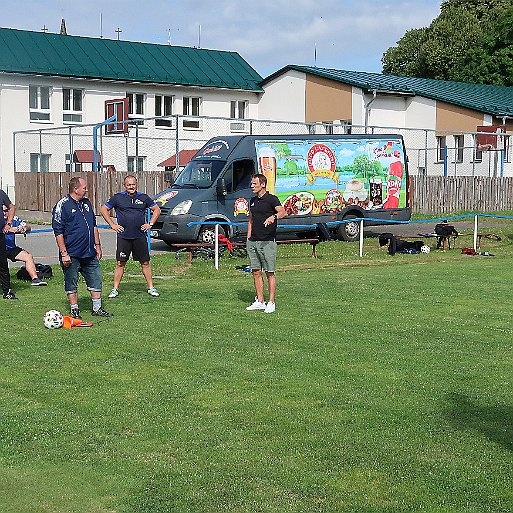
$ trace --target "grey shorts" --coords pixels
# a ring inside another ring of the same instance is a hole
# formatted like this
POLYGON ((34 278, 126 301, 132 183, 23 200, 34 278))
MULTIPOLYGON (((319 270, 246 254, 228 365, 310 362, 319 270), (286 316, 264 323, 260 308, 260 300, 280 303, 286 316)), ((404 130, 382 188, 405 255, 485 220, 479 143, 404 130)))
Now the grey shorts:
POLYGON ((250 261, 251 270, 262 270, 274 273, 276 270, 276 265, 277 243, 274 241, 255 241, 247 240, 247 251, 250 261))

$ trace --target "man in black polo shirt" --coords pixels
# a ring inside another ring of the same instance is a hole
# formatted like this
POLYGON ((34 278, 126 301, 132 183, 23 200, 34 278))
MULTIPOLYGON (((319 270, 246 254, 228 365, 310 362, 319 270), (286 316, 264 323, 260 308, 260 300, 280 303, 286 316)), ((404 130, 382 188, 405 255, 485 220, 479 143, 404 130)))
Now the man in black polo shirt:
POLYGON ((132 175, 127 175, 124 180, 125 191, 116 194, 109 199, 101 208, 102 215, 111 228, 117 232, 117 245, 116 258, 117 262, 114 272, 114 286, 108 297, 113 298, 117 297, 120 282, 124 273, 124 269, 131 253, 133 259, 140 262, 142 271, 147 283, 149 294, 154 297, 159 296, 153 282, 147 238, 147 234, 160 214, 160 208, 148 195, 137 191, 137 178, 132 175), (109 212, 114 207, 116 211, 117 223, 113 221, 109 212), (151 218, 148 223, 146 219, 146 208, 151 210, 151 218))
POLYGON ((249 310, 263 310, 267 313, 273 313, 275 309, 276 280, 275 276, 276 264, 276 239, 277 221, 287 215, 285 210, 276 196, 271 194, 266 190, 267 179, 262 173, 252 176, 251 185, 252 192, 257 195, 250 200, 250 215, 248 224, 247 243, 247 250, 253 275, 255 288, 257 295, 254 302, 245 309, 249 310), (269 292, 269 300, 267 305, 264 300, 264 284, 262 270, 266 272, 269 292))

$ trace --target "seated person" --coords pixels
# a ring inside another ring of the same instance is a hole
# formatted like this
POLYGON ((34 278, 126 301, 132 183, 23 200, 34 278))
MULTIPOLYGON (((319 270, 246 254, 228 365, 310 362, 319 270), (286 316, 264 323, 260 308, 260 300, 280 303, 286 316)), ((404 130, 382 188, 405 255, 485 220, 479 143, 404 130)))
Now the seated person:
MULTIPOLYGON (((31 229, 30 225, 26 224, 22 219, 15 215, 10 230, 5 235, 5 240, 7 257, 12 261, 19 261, 24 262, 27 271, 31 279, 31 285, 36 286, 45 286, 48 284, 40 279, 37 275, 36 269, 32 254, 17 246, 15 242, 15 234, 27 234, 31 229)), ((3 215, 6 220, 8 210, 3 204, 3 215)))

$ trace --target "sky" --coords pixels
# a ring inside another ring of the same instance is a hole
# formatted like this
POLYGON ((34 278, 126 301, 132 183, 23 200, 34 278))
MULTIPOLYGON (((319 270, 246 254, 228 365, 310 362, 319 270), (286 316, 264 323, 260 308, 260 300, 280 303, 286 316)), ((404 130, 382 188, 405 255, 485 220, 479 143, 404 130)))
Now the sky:
POLYGON ((441 0, 276 0, 108 0, 0 0, 0 27, 39 31, 45 27, 50 32, 59 32, 61 19, 65 19, 68 35, 99 37, 162 44, 172 44, 238 52, 263 78, 289 64, 381 73, 382 69, 381 59, 384 52, 393 45, 410 29, 428 26, 439 14, 441 0))

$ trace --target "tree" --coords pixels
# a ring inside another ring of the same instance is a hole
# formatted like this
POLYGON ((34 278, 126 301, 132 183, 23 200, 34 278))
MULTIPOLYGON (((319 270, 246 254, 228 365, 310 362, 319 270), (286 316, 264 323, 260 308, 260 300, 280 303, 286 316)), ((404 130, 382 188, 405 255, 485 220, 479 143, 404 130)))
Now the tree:
POLYGON ((426 28, 409 30, 398 42, 397 46, 388 49, 384 54, 382 60, 384 73, 396 75, 502 85, 511 85, 513 78, 511 57, 513 53, 513 0, 447 0, 442 3, 440 15, 426 28))

